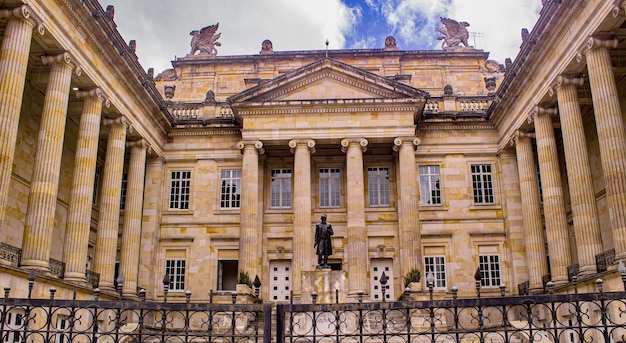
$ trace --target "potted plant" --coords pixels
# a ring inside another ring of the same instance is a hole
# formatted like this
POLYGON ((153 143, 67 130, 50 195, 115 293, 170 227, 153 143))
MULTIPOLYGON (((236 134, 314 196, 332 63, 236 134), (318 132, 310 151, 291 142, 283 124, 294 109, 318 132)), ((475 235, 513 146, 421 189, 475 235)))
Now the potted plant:
POLYGON ((248 273, 244 271, 240 271, 236 287, 237 288, 236 290, 238 294, 253 294, 253 284, 248 273))
POLYGON ((409 288, 412 292, 418 292, 422 290, 422 286, 420 281, 421 279, 421 271, 415 268, 412 268, 410 271, 405 274, 404 279, 404 284, 405 288, 409 288))

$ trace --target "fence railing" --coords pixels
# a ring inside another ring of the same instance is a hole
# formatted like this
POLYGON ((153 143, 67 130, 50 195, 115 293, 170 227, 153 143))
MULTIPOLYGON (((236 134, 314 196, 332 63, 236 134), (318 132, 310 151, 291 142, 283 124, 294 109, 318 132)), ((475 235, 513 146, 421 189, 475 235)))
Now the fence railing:
MULTIPOLYGON (((626 292, 603 292, 603 280, 596 280, 597 293, 577 293, 576 282, 572 294, 554 294, 507 296, 505 286, 500 287, 501 297, 481 297, 479 282, 475 298, 458 298, 456 288, 452 289, 451 299, 433 300, 433 287, 429 285, 430 301, 412 301, 410 291, 406 289, 403 300, 394 302, 362 302, 361 295, 356 303, 306 304, 236 303, 241 299, 234 293, 229 304, 206 302, 191 302, 192 294, 187 292, 184 302, 167 302, 167 292, 162 302, 145 301, 145 291, 139 291, 139 301, 100 301, 99 290, 95 288, 93 300, 55 299, 56 290, 51 287, 48 299, 10 298, 10 288, 5 288, 4 296, 0 301, 0 341, 16 343, 36 342, 41 343, 128 343, 255 342, 273 343, 320 342, 428 342, 435 343, 458 342, 494 343, 551 342, 594 342, 615 343, 626 339, 626 292)), ((622 272, 622 281, 626 283, 626 272, 622 272)))

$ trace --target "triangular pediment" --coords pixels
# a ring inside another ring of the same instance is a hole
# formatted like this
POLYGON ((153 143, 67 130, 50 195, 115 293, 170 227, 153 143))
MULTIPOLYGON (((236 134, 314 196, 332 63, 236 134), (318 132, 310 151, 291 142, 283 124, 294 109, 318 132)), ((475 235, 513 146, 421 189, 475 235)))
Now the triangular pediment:
POLYGON ((428 93, 401 83, 329 58, 325 58, 260 84, 230 98, 234 104, 253 103, 272 103, 325 100, 364 100, 387 99, 424 100, 428 97, 428 93))

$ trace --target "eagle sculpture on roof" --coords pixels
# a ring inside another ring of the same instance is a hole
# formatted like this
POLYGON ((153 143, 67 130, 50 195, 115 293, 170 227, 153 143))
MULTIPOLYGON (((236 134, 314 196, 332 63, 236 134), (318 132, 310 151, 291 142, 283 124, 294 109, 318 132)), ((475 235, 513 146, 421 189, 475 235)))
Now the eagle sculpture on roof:
POLYGON ((436 38, 439 40, 443 40, 442 49, 453 48, 458 47, 462 42, 465 47, 469 47, 467 40, 468 40, 469 34, 468 30, 465 28, 469 26, 469 23, 465 22, 458 22, 452 19, 440 17, 443 26, 436 26, 437 31, 438 31, 444 35, 436 38))
POLYGON ((193 55, 199 51, 199 55, 213 55, 213 56, 217 54, 217 50, 214 46, 221 46, 221 43, 217 42, 221 35, 221 33, 216 33, 220 24, 218 22, 217 24, 205 27, 199 30, 194 30, 189 33, 192 37, 190 45, 191 45, 191 55, 193 55))

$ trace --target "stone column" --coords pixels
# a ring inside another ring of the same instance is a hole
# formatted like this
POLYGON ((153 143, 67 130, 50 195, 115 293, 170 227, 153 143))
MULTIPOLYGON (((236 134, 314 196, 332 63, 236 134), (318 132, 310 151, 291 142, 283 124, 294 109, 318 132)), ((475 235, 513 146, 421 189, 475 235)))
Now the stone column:
POLYGON ((422 254, 420 221, 419 217, 418 202, 418 191, 415 154, 416 146, 420 144, 420 140, 415 137, 399 137, 394 140, 393 150, 398 152, 399 177, 398 190, 398 217, 399 233, 398 237, 400 248, 400 270, 402 277, 413 268, 421 271, 421 258, 422 254))
POLYGON ((360 291, 367 293, 368 286, 367 251, 367 235, 365 223, 365 194, 363 164, 363 154, 367 149, 368 140, 362 138, 346 138, 341 141, 342 152, 346 153, 347 179, 347 244, 349 294, 355 295, 360 291))
POLYGON ((143 197, 143 204, 142 227, 140 248, 139 265, 138 286, 145 289, 147 298, 152 300, 155 296, 155 283, 156 281, 159 285, 165 274, 165 270, 157 270, 157 258, 160 235, 160 219, 163 206, 162 201, 162 193, 164 178, 164 169, 165 161, 163 157, 158 156, 149 159, 146 164, 145 183, 145 189, 143 197))
POLYGON ((242 171, 241 207, 240 216, 239 249, 239 272, 247 272, 252 280, 258 273, 257 268, 259 259, 257 246, 262 243, 259 237, 258 225, 259 215, 258 211, 259 193, 259 155, 264 153, 263 143, 260 141, 241 141, 237 143, 237 148, 241 149, 243 154, 242 171))
POLYGON ((126 131, 130 125, 124 116, 114 120, 104 120, 104 125, 110 125, 110 130, 108 138, 100 199, 100 214, 97 232, 93 271, 99 274, 100 279, 99 288, 110 291, 114 290, 114 268, 116 260, 117 242, 119 226, 121 186, 122 180, 126 138, 126 131))
POLYGON ((582 276, 596 273, 595 255, 602 253, 602 239, 590 165, 588 155, 583 123, 576 86, 584 84, 582 78, 577 79, 559 76, 554 86, 557 94, 566 165, 569 166, 567 173, 574 228, 578 255, 579 272, 582 276))
POLYGON ((144 140, 139 141, 128 143, 127 147, 131 148, 128 172, 126 199, 124 214, 123 229, 121 240, 120 273, 124 275, 123 295, 129 297, 137 297, 138 266, 141 234, 142 210, 146 164, 146 156, 149 149, 149 144, 144 140))
POLYGON ((313 262, 315 259, 313 248, 313 237, 314 233, 311 222, 312 214, 311 191, 311 154, 315 152, 315 141, 311 139, 298 139, 289 141, 289 146, 294 154, 294 177, 293 210, 294 214, 293 227, 293 240, 292 247, 293 251, 292 266, 292 289, 295 296, 301 296, 302 284, 302 271, 313 270, 313 262))
POLYGON ((0 229, 4 219, 9 191, 15 150, 15 145, 17 134, 29 54, 33 29, 35 25, 28 6, 22 6, 12 10, 0 10, 0 17, 8 19, 4 32, 4 35, 0 49, 0 95, 0 186, 0 229))
POLYGON ((547 109, 536 106, 532 114, 534 122, 543 192, 543 205, 550 261, 552 283, 559 284, 568 282, 567 268, 571 265, 571 256, 566 215, 563 194, 555 137, 551 116, 556 114, 556 108, 547 109))
POLYGON ((78 138, 75 156, 73 179, 70 197, 63 253, 63 260, 66 264, 64 278, 69 281, 85 282, 85 269, 87 261, 89 235, 90 229, 94 180, 98 149, 102 105, 104 101, 108 105, 108 100, 99 88, 89 91, 77 91, 77 98, 85 98, 79 126, 78 138))
POLYGON ((542 277, 549 274, 541 214, 541 206, 539 196, 539 189, 537 173, 533 151, 531 138, 536 135, 517 132, 514 142, 515 141, 518 169, 520 181, 520 188, 524 227, 525 227, 525 240, 526 254, 528 263, 529 281, 529 288, 532 293, 539 293, 543 291, 542 277))
POLYGON ((586 55, 587 66, 596 122, 604 180, 606 187, 606 192, 612 231, 612 236, 617 260, 626 261, 626 134, 622 117, 616 84, 614 77, 608 47, 615 48, 618 43, 617 39, 607 40, 591 37, 588 42, 586 55))
POLYGON ((43 56, 42 60, 45 65, 51 64, 48 83, 44 100, 41 122, 39 130, 38 140, 25 223, 21 266, 26 269, 49 270, 49 261, 56 208, 59 177, 69 97, 72 69, 71 58, 67 52, 56 56, 43 56))

